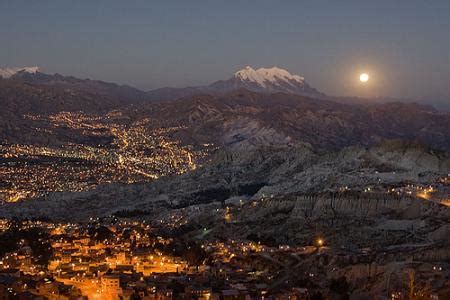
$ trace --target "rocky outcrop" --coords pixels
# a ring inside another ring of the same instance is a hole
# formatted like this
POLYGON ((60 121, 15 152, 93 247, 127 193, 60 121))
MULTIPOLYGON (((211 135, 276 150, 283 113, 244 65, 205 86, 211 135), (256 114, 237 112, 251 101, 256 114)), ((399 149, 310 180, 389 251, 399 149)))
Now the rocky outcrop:
POLYGON ((403 209, 404 218, 409 219, 420 217, 423 207, 410 199, 387 195, 383 186, 395 185, 407 181, 428 184, 435 181, 447 167, 449 159, 445 154, 432 152, 426 148, 414 146, 414 150, 408 150, 407 144, 380 145, 373 148, 351 147, 335 152, 320 153, 313 150, 309 145, 299 144, 290 146, 234 147, 218 152, 208 163, 194 171, 181 175, 162 178, 148 184, 134 185, 121 185, 115 184, 100 186, 95 190, 79 193, 56 193, 44 198, 16 203, 4 204, 0 209, 0 215, 45 216, 56 218, 68 217, 68 211, 78 211, 69 217, 85 218, 91 215, 107 215, 123 209, 151 211, 161 208, 178 208, 218 201, 223 202, 229 197, 242 196, 258 199, 272 197, 283 199, 288 196, 299 200, 289 204, 297 215, 325 213, 355 214, 358 210, 361 215, 377 214, 397 209, 403 209), (373 190, 369 193, 362 192, 368 187, 381 187, 382 191, 373 190), (434 164, 417 164, 418 158, 435 162, 434 164), (351 189, 355 193, 338 193, 343 189, 351 189))

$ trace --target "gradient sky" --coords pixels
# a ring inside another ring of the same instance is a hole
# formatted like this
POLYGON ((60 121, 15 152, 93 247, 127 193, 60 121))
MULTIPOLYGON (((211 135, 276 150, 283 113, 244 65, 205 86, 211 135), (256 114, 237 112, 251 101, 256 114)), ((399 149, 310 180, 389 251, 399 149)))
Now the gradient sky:
POLYGON ((407 97, 419 99, 450 101, 450 1, 446 0, 326 1, 230 1, 112 1, 45 1, 0 0, 0 67, 38 65, 45 73, 55 73, 129 84, 145 90, 166 86, 183 86, 207 84, 215 80, 228 78, 238 69, 248 65, 259 67, 276 65, 303 76, 313 86, 329 94, 407 97), (372 75, 371 83, 364 87, 357 83, 357 74, 363 70, 372 75))

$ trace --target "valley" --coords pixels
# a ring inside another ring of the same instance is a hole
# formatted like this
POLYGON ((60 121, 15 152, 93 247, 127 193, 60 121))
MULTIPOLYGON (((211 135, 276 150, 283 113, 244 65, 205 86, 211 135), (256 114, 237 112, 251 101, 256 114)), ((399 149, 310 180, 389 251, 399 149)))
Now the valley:
POLYGON ((0 100, 5 108, 0 113, 0 223, 4 251, 0 260, 0 279, 21 283, 10 292, 38 295, 64 294, 67 298, 83 296, 103 299, 130 298, 138 293, 151 297, 197 297, 203 299, 233 297, 317 299, 324 296, 367 298, 384 295, 393 300, 401 299, 412 290, 423 297, 441 297, 449 292, 450 155, 450 115, 423 104, 335 101, 308 85, 302 77, 278 68, 244 68, 228 80, 215 82, 210 86, 142 92, 129 87, 59 75, 46 75, 34 69, 21 71, 7 79, 0 79, 0 100))

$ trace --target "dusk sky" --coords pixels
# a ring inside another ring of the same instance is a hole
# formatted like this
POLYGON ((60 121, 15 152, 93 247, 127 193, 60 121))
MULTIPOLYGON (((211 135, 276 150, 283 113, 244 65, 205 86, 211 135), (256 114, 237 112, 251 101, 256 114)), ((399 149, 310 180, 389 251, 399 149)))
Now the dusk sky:
POLYGON ((450 0, 360 1, 150 1, 12 1, 0 0, 0 67, 39 66, 43 72, 63 74, 128 84, 146 90, 167 86, 177 87, 208 84, 216 80, 229 78, 235 71, 248 65, 255 67, 278 66, 305 77, 312 86, 330 95, 361 95, 402 97, 450 101, 450 0), (364 89, 356 82, 360 71, 371 74, 371 82, 364 89))

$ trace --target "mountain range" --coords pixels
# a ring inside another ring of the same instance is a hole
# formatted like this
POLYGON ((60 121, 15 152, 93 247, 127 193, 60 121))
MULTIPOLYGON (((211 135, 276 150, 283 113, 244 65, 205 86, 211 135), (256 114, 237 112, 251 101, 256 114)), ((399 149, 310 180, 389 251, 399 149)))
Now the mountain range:
MULTIPOLYGON (((338 149, 355 144, 370 145, 385 139, 404 139, 417 141, 441 149, 450 150, 450 114, 439 111, 430 106, 401 102, 355 104, 351 101, 334 101, 329 99, 308 84, 303 77, 291 74, 287 71, 276 67, 255 69, 247 67, 238 71, 228 80, 217 81, 208 86, 179 89, 162 89, 146 92, 127 86, 56 74, 50 75, 42 73, 36 68, 21 68, 2 70, 0 74, 8 74, 7 79, 0 79, 0 102, 3 108, 0 114, 0 140, 29 142, 29 138, 39 142, 41 133, 35 133, 30 121, 23 118, 26 114, 49 115, 64 111, 81 111, 91 114, 104 114, 116 108, 128 115, 130 123, 150 116, 158 124, 184 127, 175 133, 187 143, 216 143, 223 146, 249 144, 284 144, 302 142, 327 149, 338 149)), ((59 138, 44 136, 45 141, 59 138)))
MULTIPOLYGON (((175 93, 183 90, 187 91, 191 90, 200 93, 223 93, 238 89, 246 89, 251 91, 269 93, 281 92, 285 93, 298 94, 321 95, 317 90, 313 88, 305 81, 304 77, 289 73, 287 70, 276 67, 268 68, 260 68, 256 70, 249 66, 246 67, 234 73, 232 77, 226 80, 220 80, 206 86, 179 88, 164 88, 146 92, 150 95, 155 95, 160 91, 166 91, 171 90, 175 93)), ((38 67, 17 67, 0 69, 0 76, 4 79, 15 79, 31 84, 54 85, 63 86, 74 89, 82 87, 87 90, 96 90, 97 92, 102 89, 121 87, 131 92, 137 93, 139 90, 126 86, 119 86, 115 84, 100 81, 85 79, 78 79, 72 76, 63 76, 57 73, 53 75, 42 73, 38 67)), ((122 95, 119 92, 118 96, 122 95)))

